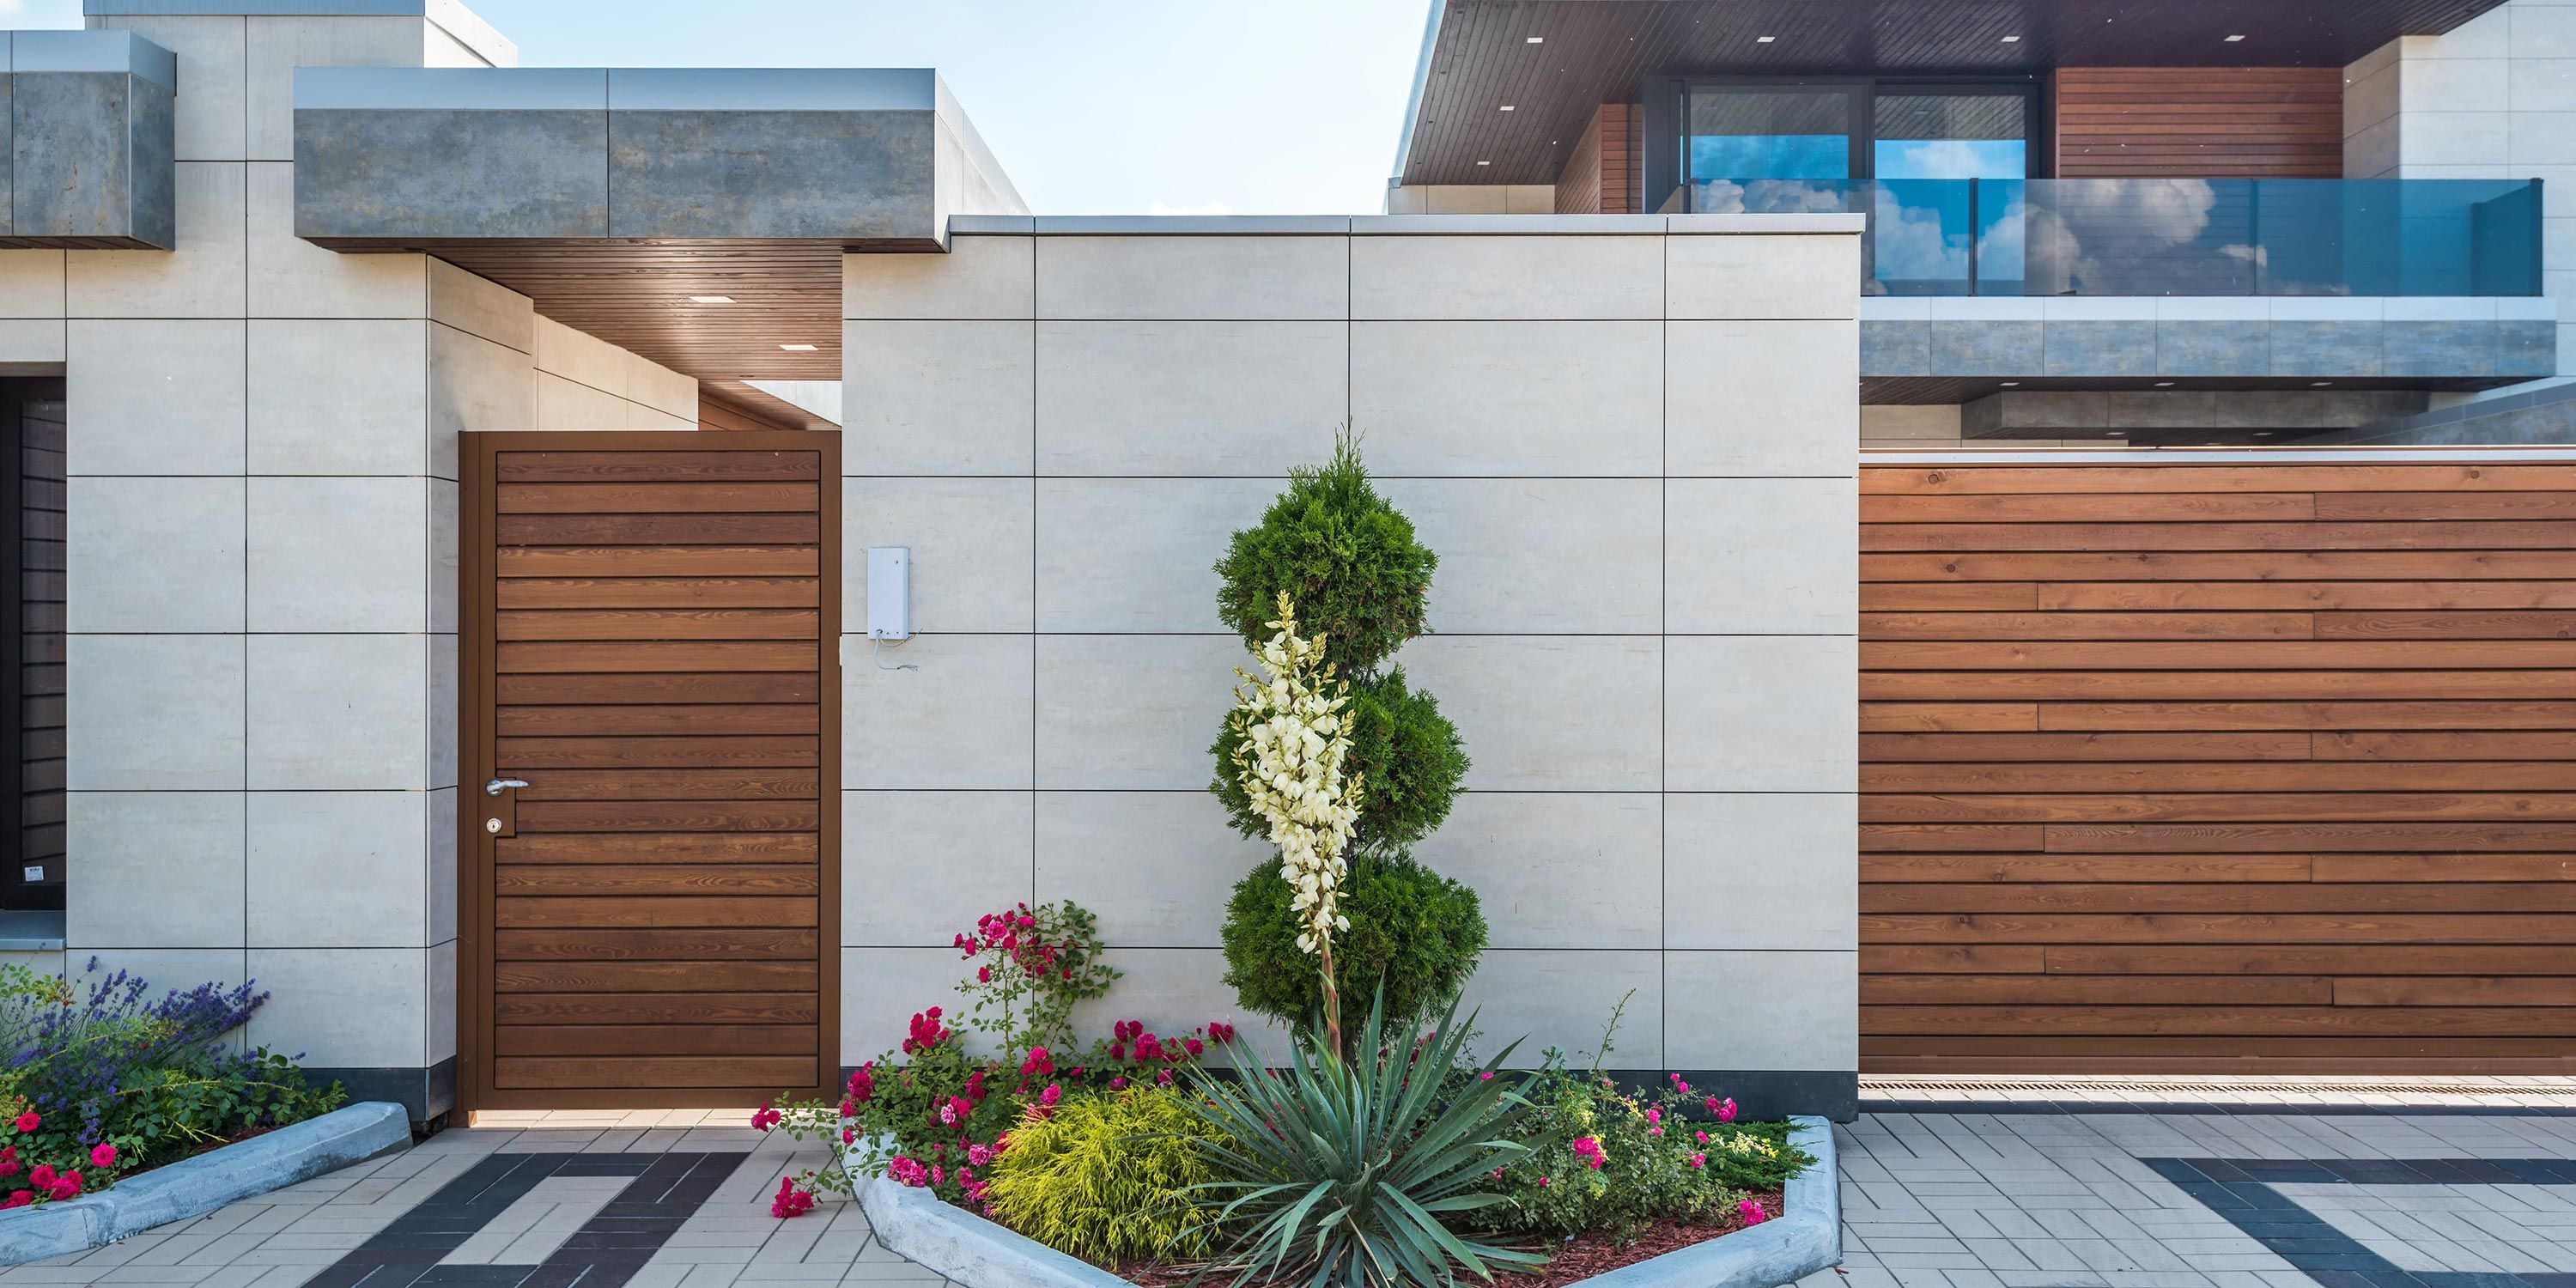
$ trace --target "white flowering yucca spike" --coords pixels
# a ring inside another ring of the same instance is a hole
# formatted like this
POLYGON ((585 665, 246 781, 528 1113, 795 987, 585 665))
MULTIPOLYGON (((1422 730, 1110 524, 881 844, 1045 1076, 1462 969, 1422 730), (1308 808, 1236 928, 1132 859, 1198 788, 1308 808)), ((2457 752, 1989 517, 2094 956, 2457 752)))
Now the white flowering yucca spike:
POLYGON ((1300 638, 1290 596, 1278 594, 1278 619, 1267 623, 1273 633, 1257 653, 1266 675, 1257 677, 1240 669, 1232 727, 1239 736, 1240 781, 1254 812, 1267 821, 1269 839, 1280 848, 1283 875, 1293 888, 1292 908, 1301 914, 1300 950, 1317 954, 1322 973, 1327 1025, 1337 1050, 1340 1045, 1340 1025, 1331 949, 1333 931, 1348 929, 1348 920, 1338 912, 1338 899, 1362 790, 1360 778, 1343 773, 1349 746, 1347 681, 1337 681, 1325 656, 1325 637, 1300 638))

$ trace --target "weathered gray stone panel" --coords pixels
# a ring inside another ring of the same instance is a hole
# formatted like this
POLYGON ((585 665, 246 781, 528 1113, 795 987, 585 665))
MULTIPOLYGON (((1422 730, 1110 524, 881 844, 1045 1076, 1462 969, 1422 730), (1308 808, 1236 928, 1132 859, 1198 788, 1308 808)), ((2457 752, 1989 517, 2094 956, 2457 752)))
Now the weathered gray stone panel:
POLYGON ((2270 370, 2269 323, 2264 321, 2189 320, 2160 320, 2156 325, 2156 375, 2241 375, 2266 373, 2270 370))
POLYGON ((2557 324, 2546 320, 2504 320, 2497 324, 2498 335, 2496 375, 2547 377, 2557 375, 2558 349, 2557 324))
POLYGON ((2392 321, 2384 324, 2384 374, 2388 376, 2488 376, 2496 373, 2497 324, 2490 321, 2392 321))
POLYGON ((933 224, 934 112, 929 112, 613 111, 608 120, 608 183, 611 236, 669 238, 800 238, 854 240, 919 237, 933 224))
POLYGON ((2156 324, 2150 321, 2095 320, 2069 320, 2044 323, 2044 374, 2078 376, 2133 376, 2153 374, 2156 360, 2156 324))
POLYGON ((2043 365, 2043 323, 2036 321, 1936 320, 1929 323, 1931 375, 2035 374, 2043 365))
POLYGON ((300 109, 296 112, 296 233, 307 238, 603 238, 610 235, 606 110, 300 109))
POLYGON ((1890 320, 1868 319, 1860 323, 1860 362, 1864 376, 1927 376, 1932 374, 1930 354, 1930 322, 1916 320, 1890 320))
POLYGON ((2271 325, 2271 374, 2287 376, 2360 377, 2380 375, 2382 368, 2382 322, 2369 320, 2344 321, 2274 321, 2271 325))

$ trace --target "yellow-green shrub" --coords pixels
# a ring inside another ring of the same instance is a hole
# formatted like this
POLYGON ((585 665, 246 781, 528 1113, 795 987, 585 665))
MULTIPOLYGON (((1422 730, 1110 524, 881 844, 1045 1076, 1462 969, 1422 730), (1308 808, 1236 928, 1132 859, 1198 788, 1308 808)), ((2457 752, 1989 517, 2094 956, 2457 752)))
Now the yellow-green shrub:
POLYGON ((1204 1255, 1211 1234, 1189 1188, 1216 1178, 1194 1141, 1226 1139, 1185 1107, 1174 1090, 1133 1086, 1117 1096, 1070 1098, 1042 1120, 1033 1114, 1009 1134, 1007 1147, 988 1168, 984 1200, 996 1220, 1052 1248, 1099 1263, 1204 1255))

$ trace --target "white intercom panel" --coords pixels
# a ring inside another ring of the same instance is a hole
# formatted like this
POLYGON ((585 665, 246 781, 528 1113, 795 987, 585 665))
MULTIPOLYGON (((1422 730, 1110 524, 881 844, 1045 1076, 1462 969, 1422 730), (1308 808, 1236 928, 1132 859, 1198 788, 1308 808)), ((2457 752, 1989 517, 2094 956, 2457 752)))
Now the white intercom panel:
POLYGON ((909 576, 910 560, 908 547, 869 547, 868 554, 868 637, 875 640, 905 640, 909 638, 909 576))

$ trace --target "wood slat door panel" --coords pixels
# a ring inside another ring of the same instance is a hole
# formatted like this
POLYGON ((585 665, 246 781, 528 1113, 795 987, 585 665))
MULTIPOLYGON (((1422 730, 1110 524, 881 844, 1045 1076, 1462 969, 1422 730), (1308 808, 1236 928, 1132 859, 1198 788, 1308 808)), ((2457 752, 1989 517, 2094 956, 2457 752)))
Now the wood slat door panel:
POLYGON ((2236 465, 1863 467, 1861 652, 1861 1060, 1864 1071, 2248 1072, 2576 1072, 2576 735, 2576 470, 2563 465, 2248 463, 2236 465))
POLYGON ((460 1061, 467 1107, 751 1104, 778 1094, 823 1094, 837 1081, 838 960, 837 695, 839 480, 837 435, 782 431, 705 435, 683 431, 581 435, 479 434, 467 437, 464 732, 465 939, 460 952, 460 1061), (529 785, 487 797, 484 779, 523 779, 529 785))

